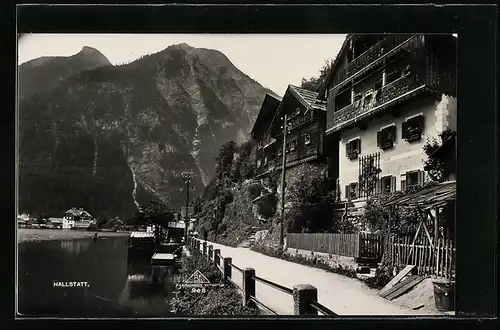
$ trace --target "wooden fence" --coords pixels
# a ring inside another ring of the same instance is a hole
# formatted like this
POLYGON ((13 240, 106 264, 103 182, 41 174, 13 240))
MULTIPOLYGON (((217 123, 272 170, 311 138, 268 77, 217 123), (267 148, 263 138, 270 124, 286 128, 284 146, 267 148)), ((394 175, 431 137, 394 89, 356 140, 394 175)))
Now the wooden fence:
POLYGON ((333 254, 347 257, 373 259, 380 260, 383 253, 383 236, 376 234, 367 234, 363 233, 349 234, 317 233, 287 233, 287 247, 297 249, 318 252, 333 254))
POLYGON ((407 265, 415 265, 419 275, 434 275, 440 278, 451 279, 455 279, 455 269, 456 251, 453 241, 448 239, 440 239, 432 245, 426 238, 417 240, 413 245, 413 237, 391 237, 388 246, 388 253, 393 266, 403 267, 407 265), (413 252, 411 251, 413 246, 413 252))
POLYGON ((289 295, 294 300, 294 315, 311 316, 321 314, 327 316, 337 317, 338 315, 321 304, 317 300, 317 289, 310 285, 299 285, 289 288, 260 277, 256 276, 254 269, 248 268, 243 269, 233 264, 232 258, 222 256, 219 249, 214 249, 214 245, 208 245, 208 242, 190 236, 187 240, 187 244, 194 253, 199 253, 212 263, 222 273, 223 279, 232 284, 242 295, 242 304, 245 306, 255 305, 267 311, 268 313, 278 315, 278 313, 258 300, 256 296, 256 281, 289 295), (233 279, 233 270, 242 273, 242 284, 240 287, 233 279))

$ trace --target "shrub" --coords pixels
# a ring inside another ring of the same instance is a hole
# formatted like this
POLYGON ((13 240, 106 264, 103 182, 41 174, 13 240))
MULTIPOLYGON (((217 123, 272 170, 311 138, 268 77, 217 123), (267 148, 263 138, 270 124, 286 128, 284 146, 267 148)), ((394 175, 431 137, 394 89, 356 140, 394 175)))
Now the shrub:
MULTIPOLYGON (((172 301, 172 305, 178 314, 185 315, 214 315, 235 316, 258 315, 260 310, 254 308, 244 307, 242 304, 242 299, 237 290, 231 283, 222 283, 224 287, 208 287, 206 293, 194 293, 189 290, 180 289, 176 296, 172 301)), ((190 257, 184 256, 182 260, 181 276, 188 277, 197 270, 201 271, 211 283, 221 283, 222 276, 219 270, 203 256, 194 250, 190 257)))
POLYGON ((329 272, 338 274, 353 278, 357 278, 356 270, 342 267, 341 265, 336 266, 338 267, 333 267, 327 264, 322 260, 316 256, 310 257, 306 257, 302 255, 298 254, 292 255, 285 251, 281 251, 277 249, 270 248, 262 245, 254 245, 251 249, 256 252, 258 252, 268 256, 300 264, 317 268, 322 269, 329 272))

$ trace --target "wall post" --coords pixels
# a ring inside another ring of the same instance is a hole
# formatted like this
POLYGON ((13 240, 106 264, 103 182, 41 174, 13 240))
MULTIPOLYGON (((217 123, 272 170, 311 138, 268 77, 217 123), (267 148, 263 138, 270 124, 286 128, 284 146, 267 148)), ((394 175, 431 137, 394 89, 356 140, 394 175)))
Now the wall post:
POLYGON ((210 260, 214 260, 212 259, 213 257, 213 245, 209 245, 208 248, 208 259, 210 260))
POLYGON ((255 281, 253 277, 255 276, 255 270, 252 268, 245 268, 244 270, 243 268, 242 285, 242 290, 243 292, 242 296, 243 300, 243 306, 248 307, 254 306, 255 304, 250 298, 251 296, 255 297, 255 281))
POLYGON ((310 316, 314 315, 318 315, 318 311, 309 304, 317 302, 317 290, 314 286, 307 284, 300 284, 302 285, 297 285, 293 287, 294 312, 294 315, 302 315, 302 316, 306 315, 310 316))
POLYGON ((223 277, 224 281, 228 281, 226 280, 231 279, 232 272, 232 268, 230 264, 232 263, 232 258, 228 257, 224 258, 223 259, 223 277))
POLYGON ((214 252, 213 264, 217 267, 220 266, 220 249, 215 249, 214 252))

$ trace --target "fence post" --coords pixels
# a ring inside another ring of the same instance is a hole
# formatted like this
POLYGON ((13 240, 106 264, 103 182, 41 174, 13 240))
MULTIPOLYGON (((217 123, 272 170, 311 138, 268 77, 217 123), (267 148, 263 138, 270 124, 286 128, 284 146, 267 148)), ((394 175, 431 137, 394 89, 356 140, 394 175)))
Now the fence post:
POLYGON ((251 296, 255 297, 255 281, 253 277, 255 276, 255 270, 252 268, 245 268, 244 270, 243 268, 242 281, 242 290, 243 306, 248 307, 252 306, 255 304, 250 298, 251 296))
POLYGON ((209 245, 208 248, 208 259, 211 260, 212 260, 213 250, 213 245, 209 245))
POLYGON ((294 312, 295 315, 318 315, 318 312, 310 304, 317 302, 317 290, 314 286, 307 284, 300 284, 302 285, 297 285, 293 287, 294 312))
POLYGON ((228 257, 224 258, 223 259, 223 277, 224 281, 226 281, 231 278, 231 268, 232 258, 228 257))
POLYGON ((218 266, 220 266, 220 249, 215 249, 214 252, 213 264, 217 267, 218 266))
POLYGON ((202 253, 204 256, 207 254, 207 243, 205 240, 202 245, 203 248, 202 253))

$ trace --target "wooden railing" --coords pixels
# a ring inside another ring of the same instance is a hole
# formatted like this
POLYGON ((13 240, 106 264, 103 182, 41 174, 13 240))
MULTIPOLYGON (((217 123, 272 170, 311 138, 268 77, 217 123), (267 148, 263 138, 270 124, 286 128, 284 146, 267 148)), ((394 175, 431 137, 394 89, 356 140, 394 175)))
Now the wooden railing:
POLYGON ((400 78, 376 91, 376 99, 366 104, 354 104, 352 103, 345 107, 335 112, 332 117, 329 126, 333 128, 357 119, 369 113, 378 109, 387 108, 383 105, 389 106, 391 101, 400 97, 423 85, 416 80, 414 75, 410 74, 400 78))
POLYGON ((380 260, 383 253, 383 236, 376 234, 358 233, 352 234, 318 233, 287 233, 287 247, 296 249, 316 252, 333 254, 341 256, 357 258, 373 259, 380 260))
POLYGON ((394 35, 390 35, 378 42, 370 48, 365 52, 359 56, 353 59, 347 66, 347 75, 352 75, 361 69, 372 63, 376 61, 381 57, 391 51, 396 47, 409 39, 414 35, 410 34, 396 34, 394 35))
POLYGON ((232 263, 232 258, 222 256, 219 249, 213 249, 213 245, 208 245, 208 242, 189 236, 187 240, 187 244, 192 252, 199 253, 214 264, 217 268, 222 273, 223 279, 232 284, 242 295, 242 302, 243 306, 257 306, 271 314, 278 315, 280 314, 256 298, 256 281, 293 297, 294 305, 294 315, 311 316, 321 314, 327 316, 337 317, 338 315, 317 301, 317 289, 309 284, 297 285, 292 288, 287 287, 255 275, 255 269, 249 268, 241 268, 232 263), (238 285, 233 279, 233 269, 242 274, 242 286, 238 285), (221 267, 220 263, 221 259, 223 263, 221 267))

